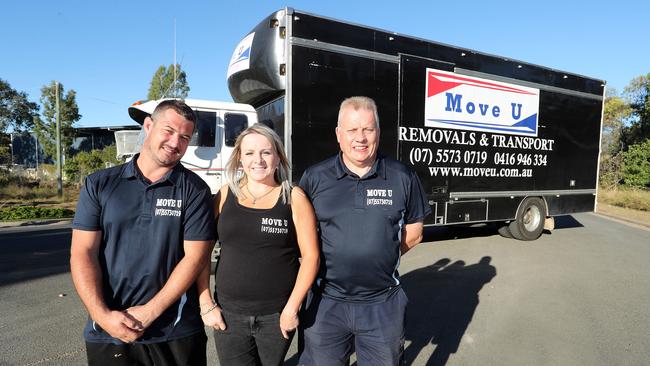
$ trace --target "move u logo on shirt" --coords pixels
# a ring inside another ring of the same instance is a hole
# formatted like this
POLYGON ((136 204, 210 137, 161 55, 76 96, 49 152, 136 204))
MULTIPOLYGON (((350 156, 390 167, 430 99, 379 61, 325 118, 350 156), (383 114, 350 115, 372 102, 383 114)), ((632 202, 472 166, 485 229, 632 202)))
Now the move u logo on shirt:
POLYGON ((367 189, 367 199, 366 201, 368 206, 377 205, 392 205, 393 201, 391 198, 393 194, 392 189, 367 189))
POLYGON ((179 217, 181 216, 182 200, 170 199, 164 199, 158 198, 156 202, 155 216, 170 216, 179 217))
POLYGON ((288 234, 288 220, 284 219, 266 218, 261 218, 261 232, 265 233, 276 234, 288 234))

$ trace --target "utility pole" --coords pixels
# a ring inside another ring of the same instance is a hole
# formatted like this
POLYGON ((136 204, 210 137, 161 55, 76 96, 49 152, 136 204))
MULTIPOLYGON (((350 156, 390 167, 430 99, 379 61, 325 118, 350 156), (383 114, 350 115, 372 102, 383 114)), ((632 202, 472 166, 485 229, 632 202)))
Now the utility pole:
POLYGON ((11 164, 10 169, 13 169, 14 165, 14 149, 13 136, 13 132, 11 132, 10 135, 10 139, 11 157, 11 164))
POLYGON ((38 176, 38 174, 38 138, 36 134, 36 133, 33 134, 35 141, 35 162, 36 172, 38 176))
POLYGON ((176 57, 176 18, 174 18, 174 45, 173 50, 174 48, 173 56, 174 60, 173 61, 174 72, 173 75, 173 97, 176 98, 178 97, 177 90, 177 78, 176 57))
POLYGON ((63 195, 62 184, 62 158, 61 149, 60 126, 60 115, 59 88, 59 84, 57 80, 55 87, 56 107, 56 143, 57 165, 57 194, 60 199, 63 195))

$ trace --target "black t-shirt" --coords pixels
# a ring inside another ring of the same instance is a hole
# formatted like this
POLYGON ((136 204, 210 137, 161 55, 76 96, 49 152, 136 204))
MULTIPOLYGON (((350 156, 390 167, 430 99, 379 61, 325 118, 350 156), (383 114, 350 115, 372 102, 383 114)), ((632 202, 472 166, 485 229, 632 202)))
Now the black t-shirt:
POLYGON ((294 286, 299 266, 299 254, 290 205, 282 203, 281 194, 274 207, 267 209, 249 208, 239 204, 236 198, 229 189, 218 220, 217 226, 221 250, 220 257, 215 277, 215 298, 223 309, 240 314, 253 315, 264 315, 279 312, 284 308, 294 286))

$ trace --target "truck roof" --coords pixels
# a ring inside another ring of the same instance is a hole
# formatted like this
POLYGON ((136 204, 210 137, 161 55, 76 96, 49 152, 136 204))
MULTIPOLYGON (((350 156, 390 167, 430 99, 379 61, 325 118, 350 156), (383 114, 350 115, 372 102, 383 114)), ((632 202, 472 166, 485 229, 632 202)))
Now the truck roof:
POLYGON ((220 109, 236 111, 245 112, 255 112, 255 109, 251 105, 247 104, 240 103, 219 101, 198 99, 185 99, 185 103, 194 108, 215 109, 220 109))
MULTIPOLYGON (((226 102, 210 100, 196 99, 184 99, 184 102, 189 106, 194 109, 221 110, 226 110, 238 112, 251 112, 255 113, 255 109, 251 105, 232 102, 226 102)), ((145 117, 151 115, 158 104, 162 101, 168 99, 174 99, 172 98, 164 98, 164 99, 145 101, 140 101, 135 103, 128 108, 129 116, 135 121, 140 124, 143 124, 145 117)))

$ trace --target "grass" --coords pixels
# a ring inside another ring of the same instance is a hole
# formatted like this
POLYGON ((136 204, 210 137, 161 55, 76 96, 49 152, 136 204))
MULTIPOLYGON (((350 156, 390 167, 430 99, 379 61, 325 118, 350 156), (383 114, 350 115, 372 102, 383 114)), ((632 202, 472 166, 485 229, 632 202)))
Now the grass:
POLYGON ((9 185, 0 187, 0 200, 5 201, 27 202, 34 201, 65 201, 70 199, 73 194, 78 193, 79 190, 68 187, 64 187, 63 192, 63 197, 61 200, 57 195, 57 187, 47 186, 31 186, 33 187, 25 186, 9 185))
POLYGON ((34 219, 46 219, 65 218, 73 216, 79 192, 79 189, 74 186, 63 186, 63 197, 57 196, 57 188, 56 184, 33 184, 29 185, 12 182, 0 185, 0 221, 10 221, 34 219))
POLYGON ((599 203, 603 203, 608 205, 641 211, 650 212, 650 191, 638 189, 625 189, 621 188, 614 190, 606 190, 601 188, 598 192, 598 197, 599 203))
POLYGON ((57 195, 57 186, 22 187, 11 185, 9 186, 0 186, 0 207, 16 205, 28 205, 32 206, 39 205, 67 206, 73 203, 78 199, 79 189, 73 186, 63 186, 63 197, 57 195))
POLYGON ((647 190, 620 188, 613 190, 607 190, 600 188, 598 194, 598 199, 597 212, 601 214, 625 220, 646 226, 650 226, 650 191, 647 190))

